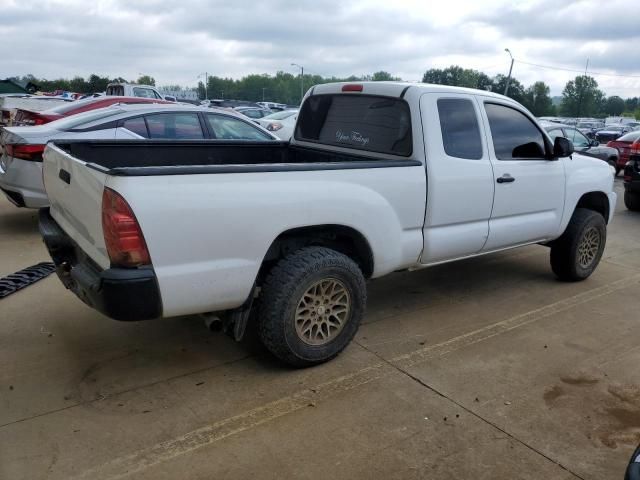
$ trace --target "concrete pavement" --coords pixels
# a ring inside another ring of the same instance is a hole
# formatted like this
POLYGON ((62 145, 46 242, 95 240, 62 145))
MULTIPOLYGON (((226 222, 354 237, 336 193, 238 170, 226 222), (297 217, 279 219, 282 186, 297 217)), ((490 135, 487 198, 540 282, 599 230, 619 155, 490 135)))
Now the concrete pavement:
MULTIPOLYGON (((220 334, 211 334, 200 319, 192 317, 137 323, 117 323, 94 312, 65 290, 54 275, 0 301, 0 479, 139 478, 326 478, 621 479, 629 456, 640 440, 640 334, 640 215, 626 211, 620 202, 609 235, 605 257, 595 274, 585 282, 566 285, 555 280, 549 268, 547 248, 534 246, 410 273, 398 273, 371 283, 367 316, 353 344, 337 360, 309 370, 290 370, 272 359, 251 335, 239 345, 220 334)), ((38 237, 34 212, 16 209, 3 199, 0 203, 0 276, 49 259, 38 237)))

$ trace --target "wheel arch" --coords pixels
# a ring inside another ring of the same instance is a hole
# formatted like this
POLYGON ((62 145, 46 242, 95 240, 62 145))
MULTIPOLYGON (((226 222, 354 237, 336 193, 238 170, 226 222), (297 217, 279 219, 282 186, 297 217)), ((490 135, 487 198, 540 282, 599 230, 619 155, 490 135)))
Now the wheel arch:
POLYGON ((269 247, 264 257, 258 276, 259 283, 277 260, 294 251, 307 246, 322 246, 333 249, 348 256, 357 263, 366 278, 370 278, 374 271, 375 260, 370 243, 361 232, 352 227, 336 224, 324 224, 291 228, 284 231, 277 236, 269 247))
POLYGON ((599 191, 592 191, 582 195, 578 201, 574 209, 581 208, 589 209, 600 213, 604 218, 606 223, 609 223, 610 211, 609 199, 606 193, 599 191))

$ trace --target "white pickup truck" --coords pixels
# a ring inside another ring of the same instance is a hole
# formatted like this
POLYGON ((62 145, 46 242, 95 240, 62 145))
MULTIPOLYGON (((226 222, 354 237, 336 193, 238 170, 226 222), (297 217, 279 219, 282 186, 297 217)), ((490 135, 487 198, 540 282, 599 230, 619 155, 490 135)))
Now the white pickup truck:
POLYGON ((550 247, 551 267, 558 279, 572 281, 587 279, 599 263, 606 242, 606 226, 615 210, 614 170, 603 161, 574 154, 570 141, 558 136, 554 144, 528 111, 506 97, 476 90, 420 84, 368 82, 353 84, 338 83, 315 86, 305 97, 291 142, 59 141, 49 144, 44 154, 44 181, 52 207, 41 211, 40 229, 63 283, 89 305, 115 319, 132 320, 217 312, 237 339, 241 337, 251 312, 255 312, 258 332, 267 349, 294 366, 312 365, 332 359, 352 340, 365 311, 367 281, 399 270, 420 268, 525 245, 540 244, 550 247))

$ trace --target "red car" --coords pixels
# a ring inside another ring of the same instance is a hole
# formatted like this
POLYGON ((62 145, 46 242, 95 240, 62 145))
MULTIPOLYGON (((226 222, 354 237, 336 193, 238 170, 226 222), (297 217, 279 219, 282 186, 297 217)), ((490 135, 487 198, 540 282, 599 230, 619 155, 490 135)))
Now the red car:
POLYGON ((17 109, 13 123, 13 126, 32 126, 45 124, 61 118, 96 109, 107 107, 114 104, 139 104, 158 103, 165 104, 174 102, 150 98, 117 96, 100 96, 102 97, 88 98, 58 105, 50 109, 38 112, 29 110, 17 109))
POLYGON ((619 153, 616 169, 617 172, 624 170, 626 164, 629 160, 630 153, 633 143, 640 144, 640 130, 636 130, 626 134, 615 140, 609 141, 607 144, 608 147, 612 147, 617 149, 619 153))

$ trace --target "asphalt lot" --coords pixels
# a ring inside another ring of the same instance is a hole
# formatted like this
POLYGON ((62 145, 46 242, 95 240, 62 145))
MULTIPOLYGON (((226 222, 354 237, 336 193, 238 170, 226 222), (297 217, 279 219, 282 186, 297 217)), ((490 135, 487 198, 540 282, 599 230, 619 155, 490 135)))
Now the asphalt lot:
MULTIPOLYGON (((314 369, 291 370, 273 360, 252 335, 240 344, 207 330, 202 320, 194 317, 135 323, 117 323, 91 310, 66 291, 54 275, 0 301, 0 479, 68 479, 137 478, 150 479, 289 478, 622 479, 627 460, 640 440, 640 294, 640 216, 623 209, 621 183, 617 183, 619 202, 602 263, 590 280, 568 285, 555 280, 548 264, 548 249, 534 246, 410 273, 398 273, 371 283, 368 310, 355 342, 336 360, 314 369)), ((49 258, 37 232, 36 212, 14 208, 0 198, 0 277, 49 258)))

